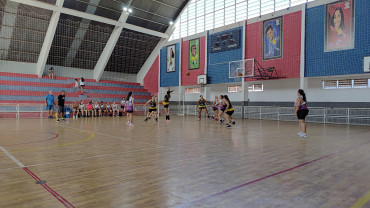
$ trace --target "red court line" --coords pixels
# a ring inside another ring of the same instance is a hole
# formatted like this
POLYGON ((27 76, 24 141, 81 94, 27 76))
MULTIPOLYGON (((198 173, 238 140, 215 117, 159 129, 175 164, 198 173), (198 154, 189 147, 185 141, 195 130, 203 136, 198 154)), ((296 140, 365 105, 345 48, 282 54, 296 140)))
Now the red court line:
POLYGON ((344 149, 328 154, 318 158, 298 165, 269 175, 261 177, 256 179, 230 188, 210 195, 191 202, 187 203, 178 207, 183 208, 184 208, 192 206, 197 203, 202 202, 221 195, 235 190, 264 180, 283 173, 288 172, 293 170, 310 164, 329 157, 333 156, 337 154, 357 147, 366 144, 370 143, 370 141, 368 141, 357 145, 348 147, 344 149))
MULTIPOLYGON (((50 187, 46 184, 41 184, 42 188, 43 187, 59 201, 66 207, 69 208, 76 208, 73 205, 60 195, 50 187)), ((24 167, 23 170, 25 170, 31 177, 35 179, 36 183, 38 181, 41 181, 41 179, 30 170, 26 167, 24 167)))
POLYGON ((27 144, 42 142, 52 140, 57 138, 58 136, 59 138, 59 135, 55 133, 43 132, 34 132, 37 133, 45 133, 54 134, 54 137, 43 140, 36 141, 23 143, 13 144, 4 145, 0 145, 1 146, 15 146, 27 144))

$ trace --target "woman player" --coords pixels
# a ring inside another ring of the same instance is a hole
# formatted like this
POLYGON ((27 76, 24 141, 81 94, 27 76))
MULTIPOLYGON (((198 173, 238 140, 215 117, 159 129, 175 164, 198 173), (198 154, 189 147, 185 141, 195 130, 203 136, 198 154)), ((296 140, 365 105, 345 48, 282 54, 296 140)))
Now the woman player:
POLYGON ((113 117, 114 117, 116 113, 117 118, 119 115, 119 111, 118 106, 114 100, 112 104, 112 109, 113 117))
POLYGON ((169 123, 170 122, 169 109, 169 94, 166 94, 164 97, 164 101, 163 99, 162 103, 164 107, 164 110, 166 114, 166 119, 165 123, 169 123))
POLYGON ((101 113, 100 116, 103 116, 105 112, 106 107, 103 101, 101 101, 100 104, 100 109, 101 113))
POLYGON ((122 116, 124 116, 125 102, 125 97, 123 97, 121 101, 121 104, 122 116))
POLYGON ((220 124, 222 124, 224 122, 223 115, 225 111, 226 107, 226 105, 224 101, 224 96, 222 95, 220 95, 219 100, 220 108, 219 106, 220 110, 218 115, 219 121, 220 119, 220 124))
POLYGON ((224 100, 223 98, 225 105, 226 103, 226 107, 224 116, 227 122, 226 127, 230 128, 232 126, 230 125, 232 122, 232 117, 231 117, 234 112, 234 110, 230 101, 227 95, 224 95, 224 100))
POLYGON ((127 123, 128 127, 132 127, 134 126, 133 123, 133 113, 135 108, 134 105, 134 98, 132 96, 132 92, 129 92, 126 99, 125 111, 127 112, 127 123))
POLYGON ((215 98, 215 99, 213 103, 212 108, 215 113, 214 117, 213 117, 217 122, 218 118, 218 114, 219 116, 218 109, 220 104, 219 99, 216 95, 215 98))
POLYGON ((143 121, 148 121, 146 120, 150 119, 151 115, 153 114, 155 115, 155 119, 157 123, 158 122, 157 113, 157 104, 158 106, 157 100, 155 96, 151 96, 153 97, 143 106, 149 105, 147 104, 150 104, 149 110, 147 114, 147 118, 143 121))
POLYGON ((77 102, 78 101, 74 101, 72 105, 73 114, 73 118, 78 118, 79 114, 78 116, 79 112, 79 106, 77 102))
POLYGON ((85 113, 86 111, 86 117, 88 117, 92 116, 93 109, 93 105, 91 100, 87 105, 86 109, 85 113))
POLYGON ((308 108, 307 107, 307 103, 306 96, 304 90, 300 89, 299 89, 297 93, 298 98, 297 99, 295 103, 295 115, 297 116, 300 128, 300 132, 298 134, 299 137, 307 137, 305 119, 309 112, 308 108))
POLYGON ((95 117, 100 116, 101 116, 102 112, 101 111, 100 106, 97 101, 96 101, 94 105, 94 109, 93 113, 95 117))
POLYGON ((110 116, 112 111, 112 108, 110 104, 109 103, 108 101, 106 105, 106 110, 105 110, 107 115, 110 116))
POLYGON ((79 111, 81 112, 81 116, 84 117, 85 115, 85 106, 83 102, 83 100, 81 100, 79 107, 79 111))
POLYGON ((207 118, 210 118, 206 105, 210 105, 209 104, 203 97, 203 95, 200 95, 200 98, 197 103, 198 109, 198 120, 201 120, 201 113, 204 108, 207 118))

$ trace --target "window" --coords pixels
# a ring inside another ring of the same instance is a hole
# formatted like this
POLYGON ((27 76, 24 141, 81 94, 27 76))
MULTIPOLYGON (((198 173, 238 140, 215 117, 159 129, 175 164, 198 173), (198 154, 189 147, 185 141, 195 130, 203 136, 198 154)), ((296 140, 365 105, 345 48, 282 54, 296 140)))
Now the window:
POLYGON ((352 88, 352 80, 348 80, 350 79, 346 80, 339 80, 338 83, 338 88, 352 88))
POLYGON ((251 92, 259 92, 263 91, 263 84, 252 84, 254 85, 249 85, 248 87, 248 91, 251 92))
POLYGON ((353 87, 356 88, 367 88, 369 87, 370 89, 369 83, 370 85, 370 80, 368 79, 354 79, 353 82, 353 87))
POLYGON ((185 94, 189 94, 200 93, 200 88, 185 88, 185 94))
POLYGON ((209 30, 226 25, 267 14, 305 3, 315 1, 313 0, 190 0, 190 2, 181 14, 179 18, 179 25, 176 24, 175 29, 169 40, 176 39, 209 30))
POLYGON ((228 86, 228 92, 231 93, 238 93, 242 92, 242 86, 228 86))
POLYGON ((356 88, 370 88, 370 79, 366 78, 362 78, 364 79, 353 79, 335 80, 324 80, 322 86, 323 84, 323 89, 337 89, 356 88))

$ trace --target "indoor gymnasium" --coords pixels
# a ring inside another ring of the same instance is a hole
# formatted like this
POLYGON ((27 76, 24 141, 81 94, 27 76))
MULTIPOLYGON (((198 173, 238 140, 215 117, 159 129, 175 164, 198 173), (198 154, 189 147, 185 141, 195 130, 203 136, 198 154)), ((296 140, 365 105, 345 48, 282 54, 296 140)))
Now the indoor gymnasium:
POLYGON ((370 204, 370 0, 0 0, 0 208, 367 208, 370 204))

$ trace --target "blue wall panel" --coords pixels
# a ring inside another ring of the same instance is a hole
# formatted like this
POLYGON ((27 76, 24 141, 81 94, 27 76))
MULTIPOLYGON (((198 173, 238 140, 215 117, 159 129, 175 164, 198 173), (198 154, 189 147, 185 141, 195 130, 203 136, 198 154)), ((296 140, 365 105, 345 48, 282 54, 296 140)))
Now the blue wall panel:
POLYGON ((328 52, 324 52, 324 38, 325 16, 325 5, 323 5, 307 9, 306 18, 306 46, 305 51, 306 55, 305 66, 305 77, 328 76, 335 75, 358 74, 364 73, 363 70, 363 56, 370 56, 370 18, 369 14, 370 8, 370 0, 355 0, 355 48, 347 50, 328 52))
POLYGON ((176 57, 176 71, 174 72, 167 73, 166 64, 166 54, 167 46, 163 47, 160 51, 160 85, 161 87, 165 87, 178 86, 179 84, 179 74, 180 68, 179 64, 180 48, 180 43, 177 43, 176 46, 176 53, 175 51, 176 57))
MULTIPOLYGON (((242 56, 242 45, 244 44, 244 40, 241 39, 241 47, 237 49, 222 52, 214 53, 210 53, 211 49, 211 39, 209 34, 208 33, 207 42, 207 76, 208 80, 207 80, 209 84, 223 83, 236 82, 240 82, 241 80, 240 78, 236 79, 230 79, 229 76, 229 62, 243 59, 242 56)), ((244 30, 243 32, 243 27, 237 27, 239 28, 235 28, 225 31, 231 31, 237 29, 241 29, 241 37, 244 30)), ((211 35, 218 34, 216 33, 215 33, 211 35)))

